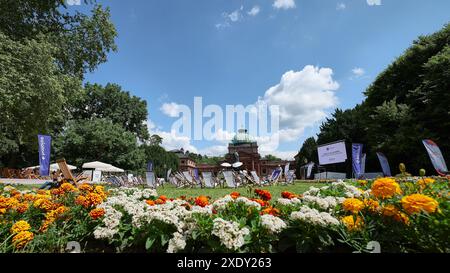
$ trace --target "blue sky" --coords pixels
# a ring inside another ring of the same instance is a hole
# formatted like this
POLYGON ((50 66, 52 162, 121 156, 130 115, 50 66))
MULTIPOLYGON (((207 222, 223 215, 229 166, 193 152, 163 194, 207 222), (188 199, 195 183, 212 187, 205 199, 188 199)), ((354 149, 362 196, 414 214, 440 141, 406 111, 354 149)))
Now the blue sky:
MULTIPOLYGON (((280 136, 281 144, 275 148, 261 141, 262 154, 272 153, 287 159, 297 152, 304 139, 318 133, 318 127, 325 117, 337 107, 347 109, 362 101, 364 97, 362 93, 381 71, 405 50, 420 35, 433 33, 450 21, 450 1, 446 0, 270 0, 132 0, 105 0, 97 2, 110 8, 113 21, 119 33, 117 40, 118 52, 109 54, 108 61, 86 77, 86 81, 104 84, 111 82, 120 84, 124 89, 147 101, 151 131, 163 135, 165 148, 183 148, 193 151, 210 154, 220 154, 226 151, 226 140, 200 141, 170 133, 171 125, 178 119, 170 115, 181 104, 193 106, 194 96, 202 96, 204 105, 215 104, 220 106, 241 104, 246 105, 254 104, 259 97, 269 104, 279 104, 281 111, 280 136), (271 87, 273 92, 267 92, 271 87)), ((70 7, 70 9, 87 10, 84 5, 70 7)))

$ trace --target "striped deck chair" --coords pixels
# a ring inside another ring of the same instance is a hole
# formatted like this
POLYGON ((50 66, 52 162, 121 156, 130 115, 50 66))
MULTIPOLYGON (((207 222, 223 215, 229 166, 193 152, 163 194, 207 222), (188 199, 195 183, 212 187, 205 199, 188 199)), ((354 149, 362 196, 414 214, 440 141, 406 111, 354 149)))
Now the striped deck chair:
POLYGON ((233 171, 229 170, 225 170, 227 171, 223 171, 223 174, 225 178, 225 180, 227 187, 233 188, 237 188, 237 184, 235 180, 235 177, 233 171))
POLYGON ((289 170, 287 174, 286 175, 286 183, 288 184, 292 184, 294 181, 295 174, 295 170, 289 170))
POLYGON ((56 160, 57 163, 59 168, 63 175, 65 179, 71 181, 76 184, 78 181, 73 175, 71 171, 68 167, 65 159, 63 158, 61 159, 56 160))
POLYGON ((206 188, 214 188, 215 186, 215 182, 213 176, 211 172, 203 172, 202 174, 204 183, 206 188))
POLYGON ((261 180, 259 176, 257 175, 256 171, 251 171, 252 179, 253 177, 252 181, 257 185, 261 186, 261 180))
POLYGON ((190 187, 194 187, 197 186, 197 182, 188 171, 185 171, 184 170, 183 175, 186 179, 190 187))
POLYGON ((272 173, 268 180, 268 184, 271 185, 272 185, 278 182, 279 179, 281 175, 282 170, 280 169, 275 169, 272 173))

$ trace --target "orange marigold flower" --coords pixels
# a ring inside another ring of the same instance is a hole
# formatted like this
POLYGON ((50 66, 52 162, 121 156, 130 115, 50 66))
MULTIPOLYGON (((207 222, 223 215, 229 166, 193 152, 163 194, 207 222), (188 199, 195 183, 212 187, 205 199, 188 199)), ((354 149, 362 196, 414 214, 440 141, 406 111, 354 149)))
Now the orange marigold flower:
POLYGON ((364 227, 364 222, 362 218, 359 216, 355 216, 351 215, 342 218, 341 221, 346 227, 349 231, 356 231, 362 229, 363 225, 364 227))
POLYGON ((412 195, 404 196, 401 201, 404 210, 410 214, 422 212, 432 213, 436 211, 438 207, 438 202, 434 199, 428 196, 420 194, 410 194, 412 195))
POLYGON ((78 185, 78 189, 82 191, 89 192, 93 191, 93 187, 90 185, 86 183, 81 184, 79 187, 78 185))
POLYGON ((417 183, 421 188, 425 188, 427 185, 432 184, 436 181, 435 180, 431 178, 422 178, 417 181, 417 183))
POLYGON ((267 201, 271 200, 271 196, 270 192, 266 190, 256 189, 255 188, 255 193, 262 199, 265 201, 267 201))
POLYGON ((365 206, 370 212, 374 212, 378 211, 378 210, 380 206, 378 201, 371 199, 366 199, 363 201, 365 206))
POLYGON ((209 203, 208 197, 201 195, 202 196, 198 196, 195 200, 196 205, 203 207, 207 206, 209 203))
POLYGON ((22 231, 17 234, 12 238, 12 242, 15 248, 17 249, 21 249, 26 246, 29 242, 33 240, 34 236, 35 235, 31 232, 27 231, 22 231))
POLYGON ((91 210, 89 214, 92 219, 95 220, 99 219, 101 217, 105 214, 105 210, 102 208, 96 208, 92 210, 91 210))
POLYGON ((388 178, 378 178, 372 185, 372 193, 375 197, 383 199, 390 198, 397 194, 401 194, 402 193, 401 189, 399 185, 395 180, 396 179, 388 178))
POLYGON ((233 192, 229 195, 234 199, 235 199, 239 197, 240 195, 240 193, 235 191, 236 192, 233 192))
POLYGON ((261 211, 261 214, 269 214, 274 216, 278 216, 280 212, 280 210, 276 208, 269 206, 271 207, 268 207, 261 211))
POLYGON ((70 183, 62 183, 60 187, 63 191, 67 193, 68 192, 76 192, 77 190, 77 188, 73 185, 70 183))
POLYGON ((155 201, 151 200, 146 200, 146 203, 151 206, 155 205, 155 201))
POLYGON ((384 216, 388 216, 391 217, 397 215, 399 212, 398 208, 391 204, 387 204, 389 205, 385 205, 382 209, 382 213, 384 216))
POLYGON ((343 209, 352 213, 356 214, 364 208, 364 204, 361 200, 354 198, 347 198, 347 200, 346 198, 342 204, 343 208, 343 209))
POLYGON ((61 188, 55 188, 57 189, 52 189, 51 192, 52 195, 62 195, 64 194, 64 190, 61 188))
POLYGON ((159 198, 155 200, 155 203, 159 205, 167 203, 166 202, 166 201, 162 199, 159 198))
POLYGON ((404 213, 402 212, 400 212, 394 216, 394 219, 399 222, 401 222, 407 225, 411 224, 410 223, 409 217, 404 213))
POLYGON ((164 195, 160 195, 162 196, 159 196, 159 200, 160 199, 164 201, 167 201, 168 198, 164 195))
POLYGON ((263 207, 267 206, 268 204, 269 203, 261 199, 251 198, 253 199, 249 199, 258 203, 263 207))
POLYGON ((86 197, 87 203, 88 201, 89 206, 96 206, 102 203, 103 202, 103 198, 98 194, 96 193, 91 192, 87 193, 86 197))
POLYGON ((21 232, 30 230, 31 228, 31 227, 28 222, 24 220, 19 220, 21 221, 18 221, 12 226, 10 230, 12 234, 16 234, 21 232))
POLYGON ((29 201, 34 201, 35 199, 35 195, 33 194, 24 194, 23 197, 24 200, 29 201))
POLYGON ((20 213, 23 213, 27 211, 29 206, 28 203, 21 203, 16 206, 16 211, 20 213))
POLYGON ((54 205, 50 200, 41 198, 36 200, 35 200, 33 204, 34 207, 45 210, 51 210, 54 206, 54 205))
POLYGON ((287 191, 283 191, 281 194, 282 197, 288 199, 290 199, 298 197, 299 196, 291 192, 287 191))
POLYGON ((81 195, 80 195, 75 199, 75 203, 78 205, 82 205, 81 206, 87 207, 89 204, 85 196, 81 195))

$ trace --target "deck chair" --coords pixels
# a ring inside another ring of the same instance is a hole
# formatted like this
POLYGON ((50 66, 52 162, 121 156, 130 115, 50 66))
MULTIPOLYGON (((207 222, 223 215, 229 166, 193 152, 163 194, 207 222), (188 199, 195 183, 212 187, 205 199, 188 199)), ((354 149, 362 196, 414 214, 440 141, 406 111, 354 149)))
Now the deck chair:
POLYGON ((151 188, 156 189, 157 187, 156 178, 154 172, 146 172, 146 184, 151 188))
POLYGON ((225 170, 227 171, 223 171, 223 174, 225 178, 225 180, 227 187, 233 188, 237 188, 237 184, 235 180, 235 177, 233 171, 229 170, 225 170))
POLYGON ((202 174, 205 187, 208 188, 214 188, 215 186, 215 182, 213 176, 211 172, 203 172, 202 174))
POLYGON ((287 174, 286 175, 286 183, 288 184, 292 184, 294 182, 295 174, 295 170, 289 170, 287 174))
POLYGON ((240 174, 243 179, 243 181, 245 185, 252 184, 256 184, 254 180, 251 176, 246 173, 242 171, 240 171, 240 174))
POLYGON ((273 184, 277 183, 281 175, 281 171, 283 170, 279 169, 275 169, 272 173, 267 182, 268 182, 269 185, 273 185, 273 184))
POLYGON ((253 177, 252 181, 256 184, 260 186, 261 186, 261 180, 259 176, 257 175, 256 171, 251 171, 252 179, 253 177))
POLYGON ((184 171, 183 174, 183 175, 187 181, 190 187, 194 187, 198 185, 198 183, 192 176, 188 171, 184 171))
POLYGON ((64 158, 56 160, 57 163, 59 168, 63 175, 65 179, 71 181, 76 184, 78 182, 77 178, 74 177, 71 171, 68 167, 65 159, 64 158))

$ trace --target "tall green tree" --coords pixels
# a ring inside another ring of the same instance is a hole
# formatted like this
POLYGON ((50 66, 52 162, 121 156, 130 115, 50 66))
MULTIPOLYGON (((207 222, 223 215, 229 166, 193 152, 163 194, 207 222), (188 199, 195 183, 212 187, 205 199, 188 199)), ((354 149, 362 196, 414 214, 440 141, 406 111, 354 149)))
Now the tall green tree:
POLYGON ((87 83, 82 91, 82 93, 71 105, 70 111, 73 119, 80 120, 89 120, 99 118, 111 120, 113 123, 121 125, 124 129, 134 134, 142 141, 149 139, 148 129, 146 123, 148 113, 146 101, 131 95, 129 92, 122 90, 121 86, 109 83, 103 87, 98 84, 91 84, 87 83))
POLYGON ((100 161, 114 165, 127 170, 139 170, 145 168, 145 154, 143 150, 139 148, 136 138, 133 133, 126 130, 121 126, 107 119, 93 119, 91 120, 73 120, 69 122, 63 132, 57 136, 54 142, 54 158, 64 157, 70 163, 80 167, 83 163, 91 161, 100 161))
POLYGON ((149 145, 145 144, 140 147, 144 152, 146 162, 153 161, 153 165, 154 171, 157 176, 161 178, 166 178, 166 173, 170 168, 174 171, 178 170, 179 166, 179 160, 177 155, 171 152, 166 151, 164 148, 158 145, 149 145))

